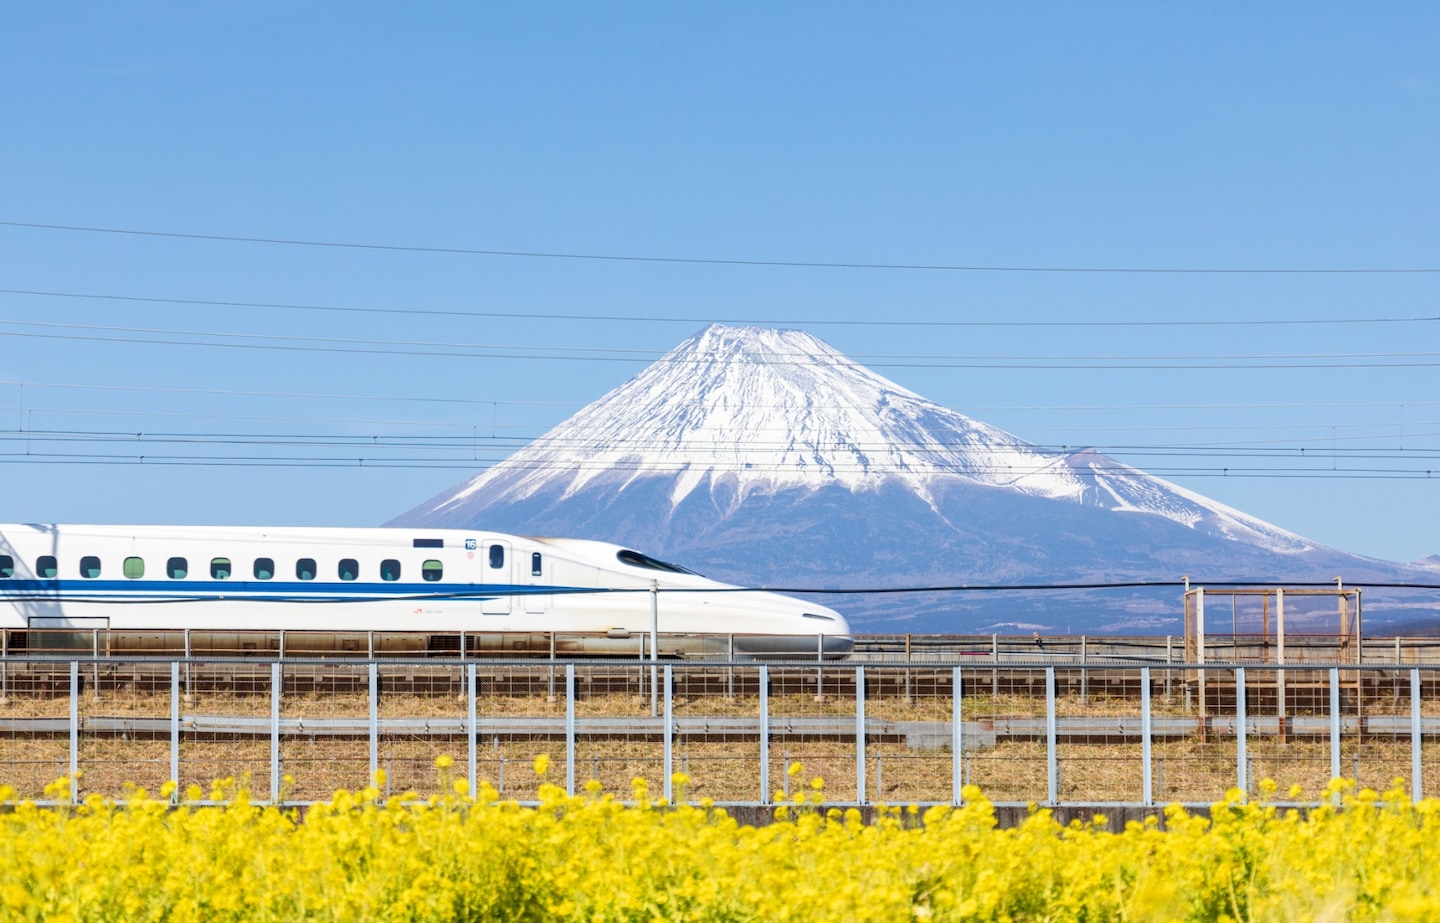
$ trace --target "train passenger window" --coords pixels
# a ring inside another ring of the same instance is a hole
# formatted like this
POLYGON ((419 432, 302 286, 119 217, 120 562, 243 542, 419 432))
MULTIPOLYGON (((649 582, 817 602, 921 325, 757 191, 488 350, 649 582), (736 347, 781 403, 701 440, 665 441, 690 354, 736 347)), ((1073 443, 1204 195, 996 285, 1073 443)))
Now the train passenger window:
POLYGON ((380 575, 382 580, 387 581, 396 581, 400 579, 401 571, 401 565, 399 561, 394 559, 386 559, 381 561, 380 570, 380 575))
POLYGON ((531 557, 531 572, 532 576, 542 576, 542 555, 538 552, 534 552, 531 557))
POLYGON ((36 572, 37 576, 41 578, 55 578, 58 573, 58 563, 55 556, 45 555, 39 557, 37 561, 36 572))
POLYGON ((260 580, 269 580, 273 578, 275 573, 274 563, 273 559, 266 557, 254 559, 253 572, 255 579, 260 580))
POLYGON ((217 557, 212 559, 210 563, 210 574, 211 578, 219 580, 230 579, 232 572, 232 565, 230 559, 221 557, 217 557))
POLYGON ((138 579, 143 577, 145 572, 144 558, 132 556, 125 559, 123 563, 122 571, 124 576, 129 579, 138 579))
POLYGON ((503 568, 505 563, 505 549, 503 545, 497 544, 493 544, 489 547, 488 558, 490 568, 495 569, 503 568))
POLYGON ((317 574, 318 568, 315 559, 303 558, 296 561, 296 575, 297 579, 306 581, 315 579, 317 574))
POLYGON ((422 580, 429 582, 437 582, 441 580, 443 576, 443 565, 440 561, 431 559, 423 562, 422 567, 422 580))
POLYGON ((96 556, 83 556, 80 562, 80 573, 82 577, 90 579, 97 578, 101 575, 101 564, 100 559, 96 556))
POLYGON ((186 558, 182 557, 172 557, 167 560, 166 570, 167 576, 171 579, 184 579, 188 573, 188 562, 186 558))
POLYGON ((340 580, 345 581, 353 581, 357 579, 359 571, 358 561, 354 559, 342 559, 339 563, 338 571, 340 580))
POLYGON ((14 558, 9 555, 0 555, 0 578, 9 578, 14 576, 14 558))

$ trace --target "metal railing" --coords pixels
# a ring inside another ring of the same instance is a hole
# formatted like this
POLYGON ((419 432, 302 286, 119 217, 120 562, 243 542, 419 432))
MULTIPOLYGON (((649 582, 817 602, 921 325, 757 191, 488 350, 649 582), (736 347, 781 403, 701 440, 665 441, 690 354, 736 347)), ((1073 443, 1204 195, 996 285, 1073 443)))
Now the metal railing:
POLYGON ((122 795, 128 782, 156 792, 166 780, 207 787, 216 777, 244 777, 256 799, 298 804, 329 797, 335 788, 362 788, 384 769, 387 791, 446 791, 453 775, 492 785, 503 797, 533 802, 545 780, 574 792, 592 777, 624 799, 634 778, 647 778, 652 794, 675 798, 677 772, 689 778, 683 797, 759 807, 792 798, 819 776, 829 804, 959 803, 972 783, 998 804, 1151 806, 1169 802, 1208 804, 1233 787, 1254 793, 1262 777, 1302 789, 1295 801, 1318 802, 1330 778, 1344 776, 1381 789, 1398 780, 1414 798, 1440 792, 1440 665, 1388 665, 1099 664, 1005 663, 979 664, 715 661, 711 662, 409 660, 56 658, 10 656, 0 676, 0 782, 35 800, 54 777, 80 774, 76 794, 122 795), (537 776, 531 761, 543 752, 554 761, 550 775, 537 776), (456 760, 447 770, 435 766, 442 753, 456 760))
MULTIPOLYGON (((579 632, 400 632, 132 630, 49 628, 0 629, 0 659, 37 656, 115 658, 178 656, 271 659, 331 658, 357 660, 494 658, 552 660, 577 659, 586 648, 606 658, 650 659, 655 647, 647 633, 617 635, 579 632)), ((877 664, 932 663, 1011 663, 1176 665, 1186 662, 1183 636, 1062 636, 982 634, 863 634, 853 636, 854 648, 848 659, 877 664)), ((1253 664, 1333 664, 1418 665, 1440 663, 1440 637, 1369 637, 1290 633, 1282 650, 1274 635, 1210 632, 1204 640, 1204 661, 1253 664)), ((733 660, 751 649, 764 650, 771 638, 777 648, 790 637, 724 633, 678 635, 659 633, 660 655, 700 661, 733 660)), ((810 648, 826 659, 837 659, 822 634, 804 643, 805 653, 787 645, 786 658, 808 657, 810 648)))

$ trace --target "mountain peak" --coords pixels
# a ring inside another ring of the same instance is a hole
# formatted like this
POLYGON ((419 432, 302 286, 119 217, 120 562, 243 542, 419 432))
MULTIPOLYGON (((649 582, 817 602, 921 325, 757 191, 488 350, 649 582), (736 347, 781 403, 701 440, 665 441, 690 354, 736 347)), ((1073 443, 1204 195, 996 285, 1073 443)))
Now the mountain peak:
POLYGON ((452 522, 465 519, 468 508, 526 501, 542 494, 557 504, 600 488, 613 499, 643 481, 651 498, 659 487, 672 512, 699 490, 723 513, 737 508, 752 497, 836 489, 859 495, 899 487, 936 511, 936 496, 956 483, 1112 510, 1153 514, 1191 528, 1199 527, 1278 550, 1297 551, 1312 547, 1301 538, 1117 462, 1092 449, 1066 453, 1039 448, 1011 434, 930 401, 846 357, 820 339, 804 331, 712 324, 683 342, 641 372, 550 430, 535 442, 456 489, 400 518, 405 522, 452 522))
POLYGON ((640 373, 546 433, 532 445, 491 469, 434 508, 437 512, 477 492, 503 484, 518 499, 563 479, 567 497, 599 479, 625 484, 645 475, 674 477, 669 499, 676 506, 701 485, 713 488, 724 482, 731 506, 757 491, 840 486, 853 491, 873 488, 897 478, 923 494, 925 478, 950 473, 988 484, 1035 480, 1032 463, 1018 459, 1029 447, 1015 437, 938 405, 865 368, 805 331, 713 324, 683 342, 640 373))

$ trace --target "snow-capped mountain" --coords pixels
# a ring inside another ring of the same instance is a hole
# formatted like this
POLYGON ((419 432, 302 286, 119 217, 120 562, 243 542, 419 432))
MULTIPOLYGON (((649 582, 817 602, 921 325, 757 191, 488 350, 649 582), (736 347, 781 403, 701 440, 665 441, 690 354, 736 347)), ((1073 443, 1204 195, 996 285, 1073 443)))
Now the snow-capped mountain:
MULTIPOLYGON (((752 585, 851 587, 1093 579, 1174 579, 1183 574, 1209 574, 1213 578, 1330 579, 1338 572, 1392 576, 1395 565, 1345 555, 1092 451, 1051 451, 932 402, 858 364, 802 331, 710 326, 500 464, 396 519, 394 524, 487 527, 523 533, 598 538, 637 546, 724 579, 752 585)), ((938 615, 958 612, 954 599, 908 599, 901 614, 894 599, 857 600, 856 623, 879 630, 887 617, 930 616, 905 630, 974 630, 938 615)), ((1134 601, 1118 623, 1136 621, 1134 601)))

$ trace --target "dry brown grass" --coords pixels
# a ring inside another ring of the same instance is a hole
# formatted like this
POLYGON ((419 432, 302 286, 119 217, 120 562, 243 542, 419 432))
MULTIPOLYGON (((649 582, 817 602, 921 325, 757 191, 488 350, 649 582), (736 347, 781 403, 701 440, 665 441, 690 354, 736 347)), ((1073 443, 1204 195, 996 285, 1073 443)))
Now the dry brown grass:
MULTIPOLYGON (((475 708, 482 721, 476 772, 511 798, 534 799, 540 782, 530 767, 536 753, 551 754, 550 780, 564 782, 564 741, 555 735, 485 735, 483 718, 565 716, 563 671, 549 700, 550 669, 539 666, 516 675, 481 675, 475 708)), ((1141 746, 1136 739, 1061 741, 1057 750, 1062 801, 1137 801, 1141 795, 1141 746)), ((1237 779, 1234 738, 1155 740, 1152 766, 1155 800, 1209 801, 1220 797, 1237 779)), ((297 800, 328 798, 336 788, 360 788, 369 782, 370 751, 367 739, 284 735, 280 744, 281 771, 294 777, 284 794, 297 800)), ((688 795, 724 801, 754 801, 761 793, 758 740, 676 736, 673 767, 692 776, 688 795)), ((875 736, 866 746, 867 798, 895 803, 950 799, 952 757, 947 748, 930 750, 875 736)), ((130 782, 154 791, 170 776, 169 738, 140 740, 84 732, 79 740, 83 790, 119 796, 130 782)), ((378 763, 387 771, 389 791, 437 792, 466 770, 467 738, 390 733, 378 741, 378 763), (441 753, 457 760, 447 774, 434 767, 441 753)), ((979 785, 996 801, 1044 800, 1048 787, 1044 741, 1002 739, 994 746, 965 752, 961 761, 962 780, 979 785)), ((856 799, 856 743, 848 738, 776 734, 771 741, 767 792, 799 784, 784 773, 789 762, 803 762, 802 782, 821 775, 829 801, 856 799)), ((575 752, 577 786, 594 776, 609 790, 628 797, 632 778, 644 777, 657 796, 663 784, 663 743, 657 738, 581 734, 575 752)), ((180 782, 205 786, 216 776, 246 776, 262 798, 271 792, 269 738, 186 733, 180 745, 180 782)), ((468 710, 458 668, 383 672, 378 710, 381 718, 464 718, 468 710)), ((1250 778, 1273 777, 1283 788, 1298 783, 1312 796, 1321 790, 1332 772, 1328 740, 1252 737, 1248 742, 1250 778)), ((280 711, 283 718, 369 717, 367 688, 355 685, 351 672, 287 678, 280 711)), ((33 798, 69 767, 68 735, 40 738, 0 737, 0 781, 33 798)), ((577 718, 650 716, 649 668, 612 671, 577 685, 577 718)), ((785 673, 768 696, 771 719, 828 717, 843 722, 855 716, 853 691, 827 685, 817 702, 814 670, 785 673)), ((169 717, 172 704, 167 683, 120 682, 83 692, 76 702, 81 717, 169 717)), ((1410 739, 1348 735, 1343 741, 1341 771, 1375 787, 1410 775, 1410 739)), ((867 687, 866 714, 871 721, 949 721, 953 700, 916 682, 907 700, 903 683, 891 677, 867 687)), ((702 682, 677 684, 672 710, 682 717, 755 717, 760 713, 755 686, 737 682, 731 697, 722 670, 702 682)), ((268 717, 272 704, 267 682, 203 688, 180 708, 183 715, 268 717)), ((988 682, 967 682, 961 704, 965 720, 1045 717, 1044 699, 1011 687, 992 697, 988 682)), ((1058 717, 1140 717, 1139 700, 1114 686, 1093 682, 1083 694, 1066 683, 1055 703, 1058 717)), ((15 689, 0 718, 68 718, 68 676, 63 695, 51 686, 15 689)), ((1408 684, 1374 684, 1367 692, 1363 714, 1409 714, 1408 684)), ((1324 714, 1329 692, 1293 688, 1288 713, 1324 714)), ((1423 782, 1426 792, 1440 792, 1440 742, 1424 744, 1423 782)), ((1194 715, 1177 685, 1172 696, 1152 696, 1155 717, 1194 715)), ((1273 715, 1273 699, 1257 684, 1250 716, 1273 715)), ((1425 701, 1424 714, 1440 714, 1440 701, 1425 701)), ((1354 692, 1347 689, 1346 714, 1355 714, 1354 692)))

